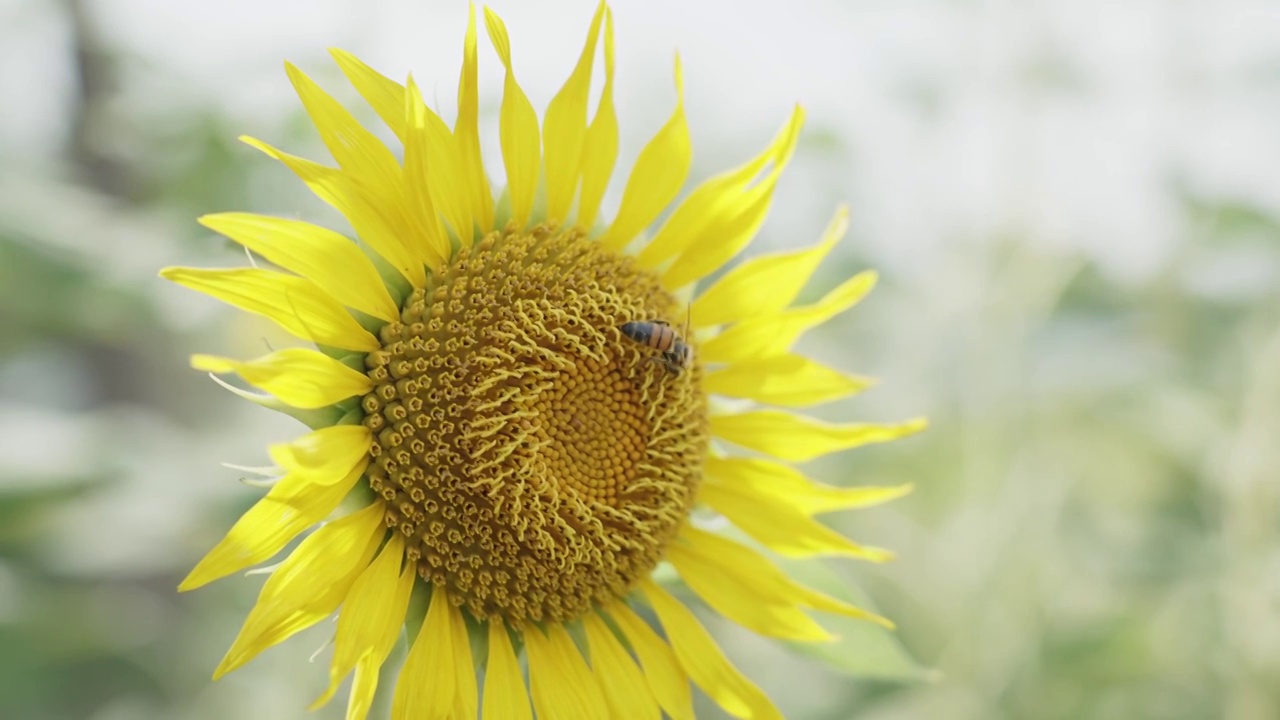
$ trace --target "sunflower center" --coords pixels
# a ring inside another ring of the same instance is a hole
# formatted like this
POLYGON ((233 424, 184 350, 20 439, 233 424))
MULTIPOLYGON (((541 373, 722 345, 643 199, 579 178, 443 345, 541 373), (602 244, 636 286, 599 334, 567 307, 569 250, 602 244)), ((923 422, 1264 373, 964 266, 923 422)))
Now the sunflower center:
POLYGON ((679 310, 653 274, 637 268, 629 258, 604 251, 578 233, 544 226, 527 233, 494 233, 456 255, 450 265, 405 301, 400 320, 381 329, 382 349, 369 354, 365 363, 376 388, 362 399, 366 425, 374 434, 368 481, 385 502, 387 523, 408 539, 407 554, 424 580, 444 586, 455 603, 466 606, 477 618, 502 619, 518 628, 529 621, 566 621, 626 592, 654 567, 691 508, 707 445, 708 429, 698 367, 679 373, 661 362, 660 351, 630 339, 619 330, 624 323, 674 317, 679 310))

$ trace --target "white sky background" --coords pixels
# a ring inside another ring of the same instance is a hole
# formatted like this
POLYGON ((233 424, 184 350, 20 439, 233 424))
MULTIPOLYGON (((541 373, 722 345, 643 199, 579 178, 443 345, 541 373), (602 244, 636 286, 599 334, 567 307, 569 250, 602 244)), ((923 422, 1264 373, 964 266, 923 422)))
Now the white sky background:
MULTIPOLYGON (((701 179, 760 149, 796 100, 809 109, 808 138, 837 138, 802 150, 781 184, 765 242, 796 245, 814 241, 837 201, 853 207, 855 237, 878 261, 900 271, 928 264, 947 243, 973 243, 1010 235, 1094 253, 1113 271, 1138 276, 1153 269, 1179 238, 1181 217, 1172 192, 1179 185, 1199 194, 1244 200, 1280 211, 1280 3, 1240 0, 1002 0, 983 2, 683 2, 616 2, 619 106, 623 168, 671 109, 671 57, 678 48, 685 61, 688 106, 695 147, 694 179, 701 179)), ((394 78, 412 69, 420 84, 451 114, 466 11, 463 2, 323 0, 176 2, 172 0, 103 0, 91 6, 114 47, 125 49, 137 74, 124 99, 152 105, 158 114, 193 106, 222 106, 250 132, 265 134, 297 105, 280 65, 287 57, 322 79, 332 69, 323 49, 335 45, 350 49, 394 78)), ((0 167, 47 174, 66 122, 70 77, 59 4, 46 0, 0 0, 0 96, 8 100, 0 119, 0 167)), ((518 77, 540 110, 575 62, 594 3, 586 0, 496 3, 511 32, 518 77)), ((482 91, 486 107, 496 108, 501 87, 499 66, 481 31, 482 91)))

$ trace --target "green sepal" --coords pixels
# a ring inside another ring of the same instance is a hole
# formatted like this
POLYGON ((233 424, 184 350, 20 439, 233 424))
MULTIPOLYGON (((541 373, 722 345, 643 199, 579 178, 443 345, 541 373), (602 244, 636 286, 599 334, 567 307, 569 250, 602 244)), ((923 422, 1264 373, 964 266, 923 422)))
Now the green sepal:
POLYGON ((353 352, 347 351, 344 355, 334 358, 343 364, 363 374, 367 372, 365 365, 366 353, 353 352))
POLYGON ((512 209, 509 188, 504 188, 502 192, 498 197, 494 206, 494 215, 493 228, 496 230, 502 230, 512 218, 512 209))
POLYGON ((380 336, 380 331, 388 322, 353 308, 346 308, 357 321, 360 326, 371 334, 376 338, 380 336))
POLYGON ((661 586, 666 587, 681 585, 683 584, 674 566, 668 562, 662 562, 652 570, 648 578, 661 586))
POLYGON ((416 639, 425 620, 426 615, 432 600, 432 586, 419 578, 415 578, 410 600, 406 613, 405 624, 405 630, 410 648, 416 639))
POLYGON ((345 401, 329 408, 341 414, 336 422, 332 423, 336 425, 357 425, 363 422, 365 414, 356 400, 355 406, 351 407, 351 401, 345 401))
POLYGON ((388 263, 379 255, 366 245, 361 243, 360 246, 364 253, 369 258, 398 306, 402 306, 404 301, 412 291, 412 284, 393 266, 388 263))
POLYGON ((316 350, 334 359, 340 359, 350 354, 351 350, 332 346, 319 343, 315 343, 316 350))
MULTIPOLYGON (((563 218, 557 219, 548 217, 545 169, 540 174, 540 178, 534 196, 529 218, 525 226, 517 229, 522 230, 539 225, 550 220, 554 221, 563 225, 568 225, 563 218)), ((510 191, 510 187, 505 187, 495 203, 493 228, 499 230, 504 229, 512 219, 512 207, 510 191)))
POLYGON ((483 672, 487 664, 488 654, 488 643, 487 638, 488 622, 480 622, 471 617, 470 613, 463 611, 462 615, 466 627, 474 665, 477 671, 483 672))

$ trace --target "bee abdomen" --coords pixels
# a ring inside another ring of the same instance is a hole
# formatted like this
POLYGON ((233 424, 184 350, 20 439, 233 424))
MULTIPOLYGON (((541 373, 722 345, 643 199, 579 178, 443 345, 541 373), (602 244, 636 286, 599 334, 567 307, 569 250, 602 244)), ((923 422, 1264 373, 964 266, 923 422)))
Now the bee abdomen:
POLYGON ((623 324, 620 328, 621 332, 634 341, 651 348, 664 349, 669 348, 675 333, 667 326, 651 322, 643 322, 633 321, 623 324))

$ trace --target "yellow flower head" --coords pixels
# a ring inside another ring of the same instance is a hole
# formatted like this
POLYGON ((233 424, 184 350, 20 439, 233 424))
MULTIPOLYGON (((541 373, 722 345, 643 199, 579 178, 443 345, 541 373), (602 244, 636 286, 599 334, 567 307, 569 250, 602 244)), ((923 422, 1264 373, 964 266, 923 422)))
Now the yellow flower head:
POLYGON ((240 213, 209 215, 200 221, 284 270, 169 268, 161 276, 271 319, 319 349, 285 349, 248 362, 198 354, 195 368, 237 375, 266 394, 238 393, 304 420, 314 431, 269 451, 281 476, 180 585, 189 590, 269 559, 302 533, 314 528, 273 571, 216 676, 231 670, 300 630, 338 613, 327 701, 354 670, 348 718, 366 717, 384 664, 404 628, 418 628, 394 688, 394 718, 576 718, 692 718, 690 679, 735 717, 778 717, 770 701, 729 663, 690 611, 648 576, 665 560, 709 607, 755 632, 801 642, 830 639, 806 609, 887 621, 792 581, 759 551, 698 527, 689 517, 699 504, 721 514, 759 544, 784 556, 840 555, 883 561, 889 553, 853 543, 812 519, 819 513, 885 502, 908 488, 839 489, 815 484, 785 463, 913 433, 924 425, 825 424, 777 409, 716 409, 715 395, 784 407, 806 406, 855 393, 868 384, 790 352, 801 333, 851 307, 872 288, 873 274, 857 275, 811 305, 791 306, 802 286, 846 229, 846 213, 839 211, 818 246, 744 261, 686 303, 676 299, 745 248, 765 218, 778 177, 793 153, 804 114, 798 108, 762 154, 694 188, 646 242, 640 236, 676 198, 689 172, 691 149, 682 101, 635 161, 612 222, 597 221, 617 153, 611 13, 599 6, 578 63, 540 121, 515 79, 508 33, 498 16, 485 10, 485 29, 506 71, 499 130, 507 189, 496 203, 479 151, 476 20, 467 28, 457 118, 452 128, 425 104, 413 80, 397 84, 343 51, 332 54, 347 77, 400 141, 401 159, 302 72, 289 65, 288 75, 338 167, 316 164, 247 137, 244 141, 281 162, 348 219, 360 242, 304 222, 240 213), (589 93, 599 43, 603 45, 604 91, 588 121, 589 93), (661 636, 631 608, 646 603, 661 624, 661 636), (713 439, 775 458, 730 456, 713 439), (473 642, 482 652, 483 686, 478 683, 473 642))

